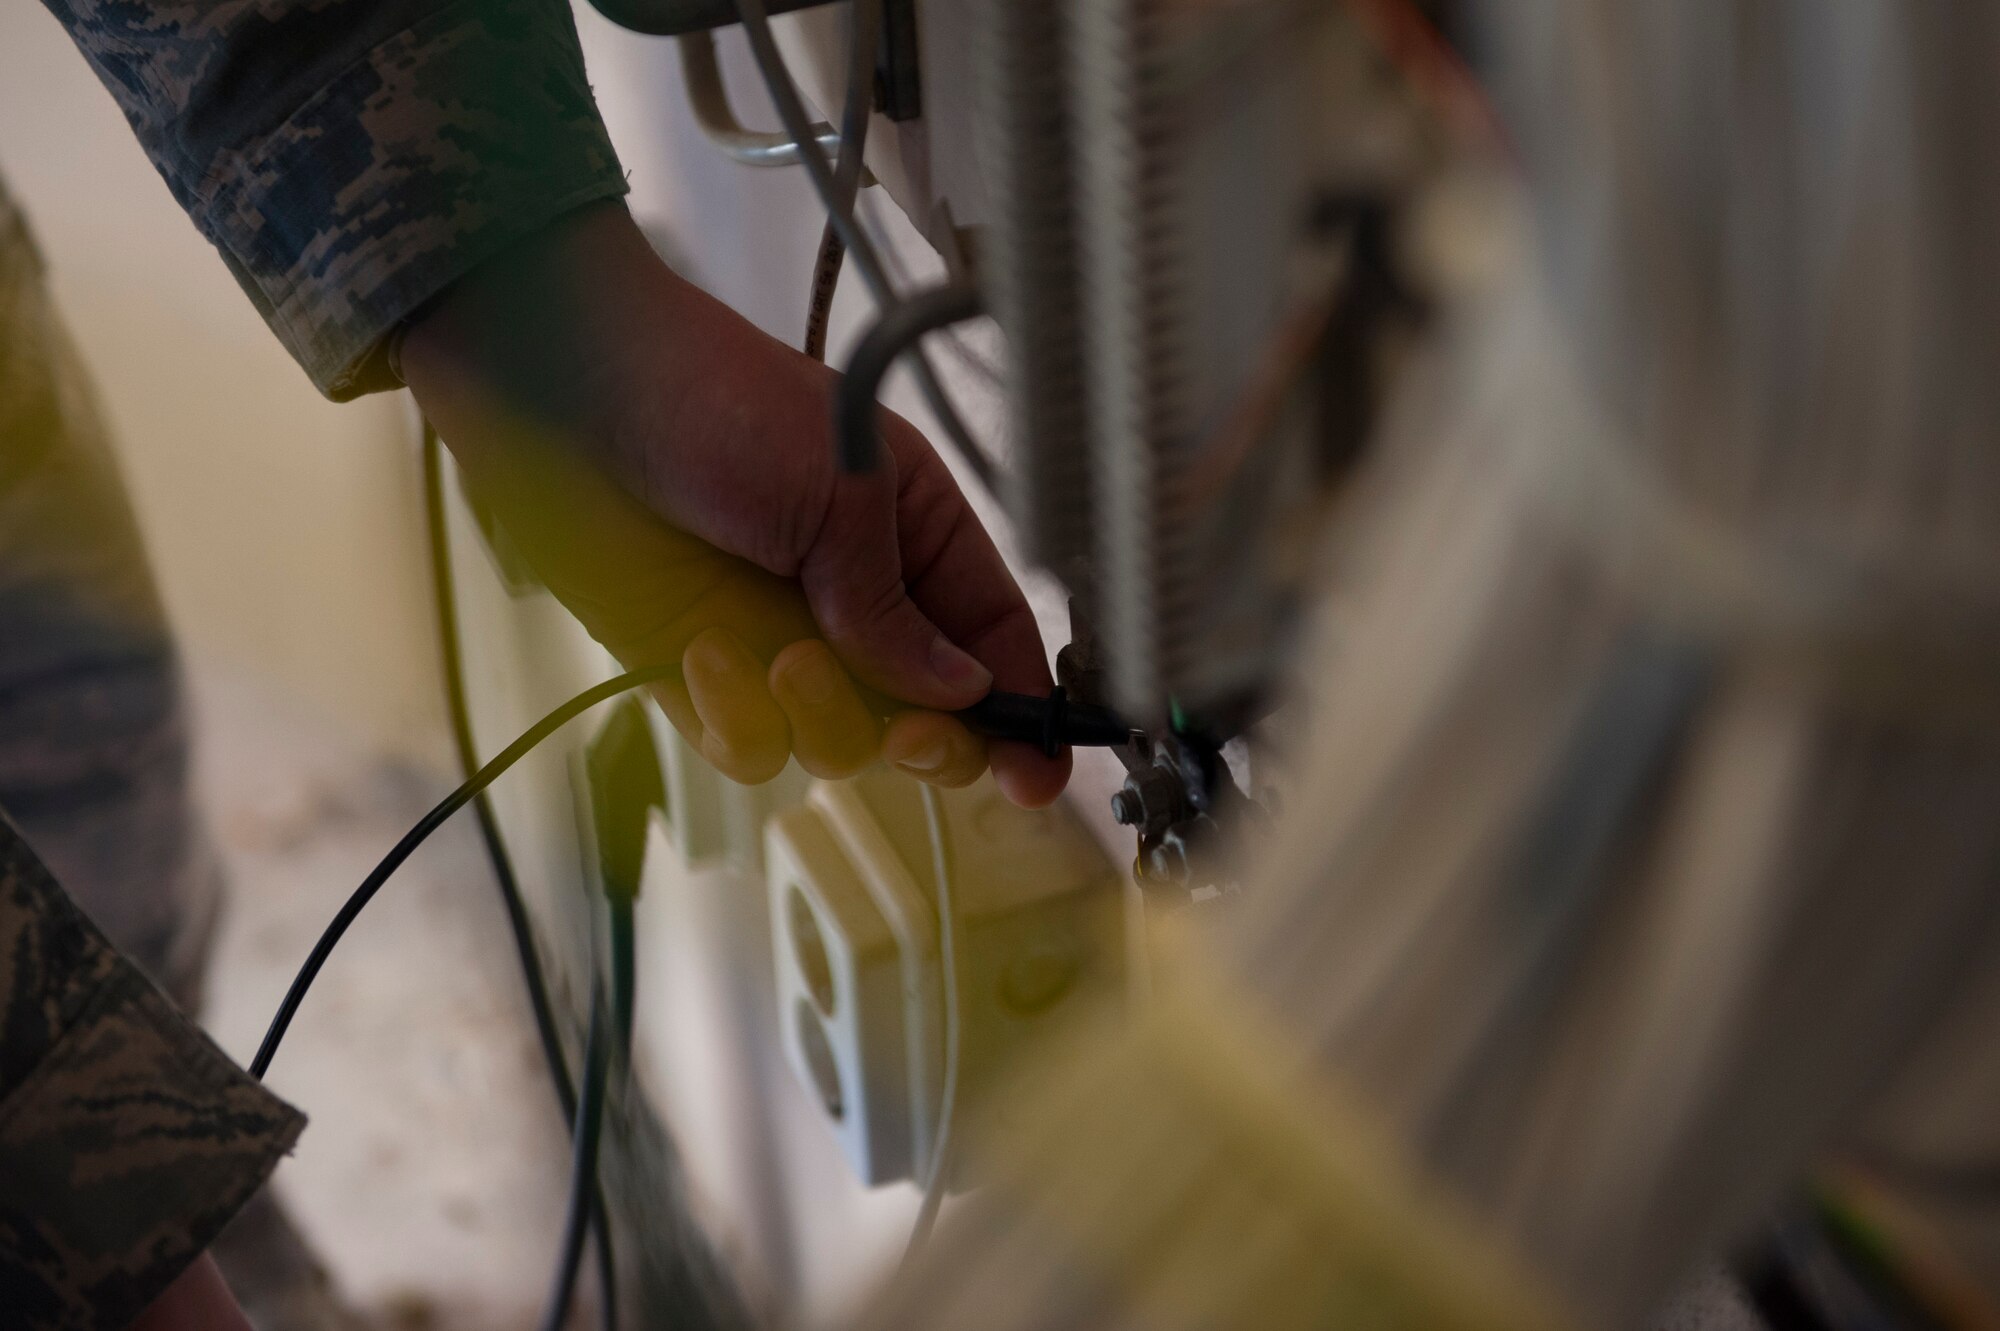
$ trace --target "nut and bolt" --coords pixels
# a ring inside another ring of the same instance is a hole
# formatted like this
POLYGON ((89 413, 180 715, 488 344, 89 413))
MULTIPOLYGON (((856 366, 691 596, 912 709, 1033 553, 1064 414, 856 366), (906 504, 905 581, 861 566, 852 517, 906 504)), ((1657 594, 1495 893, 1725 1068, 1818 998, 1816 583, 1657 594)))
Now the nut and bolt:
POLYGON ((1180 781, 1172 772, 1160 767, 1148 767, 1128 775, 1122 788, 1113 794, 1111 804, 1114 817, 1120 824, 1137 828, 1144 836, 1156 836, 1165 831, 1186 811, 1187 803, 1180 781))

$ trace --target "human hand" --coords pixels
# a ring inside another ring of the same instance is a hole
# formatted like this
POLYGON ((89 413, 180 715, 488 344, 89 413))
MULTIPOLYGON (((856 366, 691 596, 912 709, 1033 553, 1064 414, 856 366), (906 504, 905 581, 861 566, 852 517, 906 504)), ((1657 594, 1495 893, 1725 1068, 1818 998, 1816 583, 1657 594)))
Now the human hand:
POLYGON ((129 1327, 128 1331, 251 1331, 250 1325, 211 1257, 204 1253, 181 1274, 129 1327))
POLYGON ((409 330, 402 355, 405 377, 469 480, 552 591, 627 668, 678 662, 682 673, 654 690, 675 726, 717 767, 740 782, 769 780, 792 755, 813 775, 845 777, 880 757, 935 785, 966 785, 991 763, 1000 788, 1017 803, 1040 807, 1061 792, 1070 764, 1015 743, 987 743, 948 714, 996 688, 1045 695, 1052 685, 1040 636, 1023 596, 941 460, 908 422, 883 413, 884 465, 868 477, 839 473, 829 435, 835 374, 764 334, 666 268, 619 204, 577 211, 458 282, 409 330))

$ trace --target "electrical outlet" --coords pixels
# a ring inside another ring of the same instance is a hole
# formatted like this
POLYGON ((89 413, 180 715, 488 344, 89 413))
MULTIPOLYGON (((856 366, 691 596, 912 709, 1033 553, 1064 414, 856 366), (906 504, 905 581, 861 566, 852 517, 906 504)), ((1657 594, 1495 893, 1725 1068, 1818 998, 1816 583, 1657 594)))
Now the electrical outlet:
MULTIPOLYGON (((805 1089, 820 1107, 858 1177, 872 1186, 912 1176, 915 1144, 903 970, 915 954, 896 935, 877 901, 884 888, 915 892, 905 884, 868 884, 817 808, 808 805, 780 813, 769 824, 767 866, 781 1035, 788 1058, 805 1089)), ((927 937, 929 961, 935 963, 935 927, 927 937)))
MULTIPOLYGON (((814 782, 805 804, 772 818, 767 833, 766 875, 773 931, 781 1031, 789 1060, 863 1182, 873 1185, 920 1176, 935 1139, 945 1056, 944 1010, 932 848, 918 788, 902 775, 880 768, 846 782, 814 782)), ((962 1112, 984 1102, 1009 1061, 1096 993, 1114 992, 1124 964, 1122 878, 1067 805, 1032 813, 1009 804, 989 779, 943 796, 954 912, 960 1019, 958 1103, 962 1112)))

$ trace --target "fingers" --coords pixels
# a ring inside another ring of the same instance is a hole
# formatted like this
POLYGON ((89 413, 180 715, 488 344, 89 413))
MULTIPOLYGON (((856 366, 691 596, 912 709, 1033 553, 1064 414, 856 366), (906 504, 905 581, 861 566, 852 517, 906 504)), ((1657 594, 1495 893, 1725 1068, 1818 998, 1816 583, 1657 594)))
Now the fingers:
POLYGON ((881 750, 884 760, 906 774, 936 786, 954 788, 970 785, 987 767, 987 744, 953 717, 934 711, 905 711, 892 718, 885 729, 881 750))
POLYGON ((826 639, 862 683, 902 701, 947 711, 972 704, 992 687, 992 673, 936 625, 910 597, 897 532, 901 518, 897 469, 885 465, 874 475, 837 477, 823 524, 799 567, 800 582, 826 639))
POLYGON ((661 681, 652 689, 670 720, 696 750, 725 775, 743 784, 757 784, 774 778, 792 756, 809 775, 829 779, 850 777, 874 761, 880 750, 881 725, 826 645, 818 640, 797 641, 782 649, 768 668, 733 633, 713 627, 694 638, 683 656, 682 679, 661 681))
POLYGON ((907 775, 942 788, 961 788, 977 780, 991 762, 1003 793, 1022 807, 1043 807, 1059 794, 1070 770, 1067 755, 1053 763, 1028 745, 986 742, 949 714, 915 709, 898 712, 884 726, 824 641, 803 639, 782 649, 767 669, 731 632, 712 628, 697 637, 683 657, 683 678, 659 681, 651 689, 672 723, 701 755, 734 781, 754 785, 773 778, 794 755, 807 773, 830 781, 854 776, 879 757, 907 775))
POLYGON ((1013 742, 1000 742, 990 745, 989 758, 997 786, 1010 801, 1021 808, 1036 809, 1047 807, 1059 797, 1066 786, 1072 770, 1072 757, 1066 749, 1053 759, 1031 746, 1013 742))
POLYGON ((648 686, 648 691, 658 703, 674 728, 691 747, 701 753, 705 734, 705 727, 696 712, 684 682, 676 677, 657 681, 648 686))
MULTIPOLYGON (((1047 696, 1053 686, 1045 648, 1032 611, 989 536, 937 456, 913 429, 900 422, 886 433, 904 478, 898 514, 900 553, 912 601, 946 633, 992 671, 997 689, 1047 696)), ((1009 799, 1021 807, 1040 808, 1052 802, 1067 784, 1072 762, 1066 752, 1053 760, 1031 745, 998 741, 990 745, 990 760, 998 786, 1009 799)))
POLYGON ((804 770, 817 778, 839 779, 851 776, 875 760, 880 747, 881 727, 828 646, 817 639, 793 643, 778 654, 768 670, 769 690, 789 721, 792 750, 804 770))
MULTIPOLYGON (((904 701, 946 711, 967 705, 994 687, 1046 697, 1053 684, 1038 626, 1011 573, 938 456, 908 423, 885 413, 884 436, 895 464, 876 477, 842 477, 814 546, 801 567, 801 581, 818 622, 837 652, 863 683, 904 701)), ((990 756, 998 785, 1011 800, 1028 808, 1053 802, 1067 782, 1071 764, 1066 754, 1052 760, 1029 745, 994 744, 990 756)), ((906 758, 937 757, 954 778, 962 772, 976 741, 958 725, 955 747, 932 721, 905 732, 891 725, 884 755, 918 775, 906 758)))
POLYGON ((792 736, 786 715, 771 694, 764 664, 730 632, 717 628, 701 633, 689 645, 683 657, 683 677, 688 698, 703 730, 698 740, 692 738, 705 758, 730 778, 745 784, 758 784, 774 778, 783 769, 792 749, 792 736))

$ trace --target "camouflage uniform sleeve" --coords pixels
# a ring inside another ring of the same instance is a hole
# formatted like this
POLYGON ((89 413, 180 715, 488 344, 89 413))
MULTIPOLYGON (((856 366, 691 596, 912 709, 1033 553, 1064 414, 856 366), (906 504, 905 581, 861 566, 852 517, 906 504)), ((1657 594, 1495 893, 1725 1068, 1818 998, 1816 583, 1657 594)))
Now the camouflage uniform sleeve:
POLYGON ((628 188, 594 104, 567 0, 46 0, 115 97, 169 187, 320 391, 337 400, 397 386, 381 351, 389 331, 450 282, 510 243, 585 202, 622 195, 628 188))
POLYGON ((304 1119, 242 1072, 95 930, 29 851, 11 824, 0 818, 0 1324, 23 1331, 64 1331, 125 1326, 203 1251, 228 1219, 251 1197, 297 1138, 304 1119))

